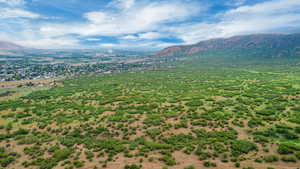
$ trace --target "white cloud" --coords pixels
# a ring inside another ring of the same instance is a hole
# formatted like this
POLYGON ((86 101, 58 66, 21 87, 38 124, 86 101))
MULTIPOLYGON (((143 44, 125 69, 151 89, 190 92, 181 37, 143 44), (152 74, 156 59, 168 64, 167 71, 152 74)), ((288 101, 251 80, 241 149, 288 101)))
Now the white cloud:
POLYGON ((160 42, 156 42, 155 48, 159 48, 158 49, 162 48, 166 48, 166 47, 178 45, 178 43, 174 43, 160 42))
POLYGON ((111 7, 115 7, 121 9, 125 9, 125 10, 130 8, 134 6, 135 2, 135 0, 115 0, 113 1, 107 6, 111 7))
MULTIPOLYGON (((33 29, 30 37, 24 36, 24 35, 28 34, 28 29, 24 29, 24 31, 18 40, 23 39, 21 43, 30 46, 48 43, 52 46, 57 42, 58 46, 67 46, 71 44, 77 45, 79 43, 73 39, 57 39, 57 37, 67 37, 73 34, 77 34, 82 38, 87 37, 86 40, 92 36, 112 36, 124 41, 120 46, 125 46, 126 41, 134 40, 140 42, 141 39, 150 40, 156 39, 162 36, 157 30, 167 26, 170 23, 175 23, 179 21, 182 21, 196 15, 200 11, 206 8, 202 6, 191 3, 184 3, 184 1, 171 2, 167 1, 161 2, 138 3, 134 1, 126 0, 116 0, 114 2, 118 10, 101 10, 88 12, 82 15, 86 20, 85 22, 61 23, 44 22, 40 24, 34 25, 34 28, 28 28, 33 29)), ((37 18, 42 16, 20 9, 19 12, 10 12, 10 14, 2 14, 2 17, 11 18, 16 17, 37 18)), ((100 45, 107 47, 114 47, 117 45, 108 43, 100 45)), ((134 45, 138 47, 138 42, 134 45)), ((15 11, 17 9, 10 9, 15 11)))
POLYGON ((88 21, 87 23, 61 24, 52 25, 50 24, 42 26, 41 31, 46 34, 49 34, 55 36, 69 33, 73 33, 85 36, 99 35, 106 36, 122 36, 130 34, 134 34, 143 32, 147 32, 159 29, 168 23, 181 21, 190 17, 194 15, 198 12, 201 7, 190 4, 181 3, 177 2, 178 3, 150 3, 137 6, 129 10, 116 12, 108 11, 105 12, 101 11, 95 11, 84 14, 84 16, 88 21))
POLYGON ((101 41, 103 39, 97 38, 89 38, 86 40, 91 41, 101 41))
POLYGON ((85 14, 84 13, 84 17, 90 21, 91 22, 95 24, 104 24, 112 21, 113 19, 113 17, 108 16, 106 13, 102 12, 90 12, 85 14))
MULTIPOLYGON (((232 9, 209 17, 209 21, 199 15, 208 8, 198 3, 185 3, 188 1, 182 0, 173 1, 167 0, 158 2, 154 1, 114 0, 110 4, 101 10, 88 12, 82 15, 84 21, 57 23, 45 22, 38 24, 26 25, 22 32, 15 31, 15 35, 12 30, 9 35, 19 37, 14 40, 28 46, 42 46, 42 45, 54 47, 80 46, 80 42, 75 38, 71 38, 73 34, 89 41, 98 41, 97 38, 90 38, 100 36, 110 36, 119 40, 117 43, 107 43, 98 45, 99 47, 116 48, 131 48, 135 47, 156 48, 166 47, 176 43, 167 43, 159 41, 160 38, 167 37, 175 37, 184 41, 184 44, 196 43, 200 41, 215 38, 227 37, 244 34, 259 33, 272 33, 281 30, 296 28, 300 28, 300 0, 271 0, 250 5, 244 5, 246 0, 230 0, 232 9), (191 17, 193 17, 202 21, 197 21, 191 17)), ((22 9, 12 9, 11 8, 0 9, 0 18, 30 18, 35 19, 43 16, 22 9)), ((5 23, 0 23, 1 28, 5 23)), ((9 0, 0 0, 3 2, 9 0)), ((5 29, 9 30, 6 25, 5 29)))
POLYGON ((114 47, 118 44, 106 43, 104 44, 100 44, 97 46, 102 47, 114 47))
POLYGON ((144 39, 150 39, 148 40, 154 39, 158 39, 163 37, 165 36, 160 33, 156 32, 149 32, 145 33, 139 34, 139 38, 144 39))
POLYGON ((134 40, 138 39, 138 37, 133 35, 128 35, 121 37, 121 39, 130 40, 134 40))
POLYGON ((277 15, 281 13, 294 12, 299 12, 300 6, 300 0, 272 0, 270 1, 264 2, 256 4, 257 5, 247 6, 242 6, 235 9, 231 10, 226 13, 226 15, 239 15, 244 14, 242 15, 249 14, 253 15, 268 14, 275 14, 277 15))
POLYGON ((38 14, 28 11, 21 9, 16 9, 4 8, 0 8, 0 18, 29 18, 34 19, 42 17, 38 14))
POLYGON ((155 50, 163 48, 174 45, 176 45, 176 43, 168 43, 157 41, 123 41, 119 43, 110 43, 100 44, 95 47, 99 47, 107 48, 118 49, 125 49, 140 50, 144 49, 151 50, 155 50))
POLYGON ((128 40, 142 40, 140 39, 149 40, 158 39, 166 36, 158 32, 147 32, 145 33, 141 33, 137 35, 128 35, 121 37, 121 39, 128 40))
MULTIPOLYGON (((0 38, 1 40, 10 41, 23 46, 32 48, 51 49, 73 48, 79 48, 81 47, 80 40, 74 37, 68 36, 53 37, 49 37, 40 33, 36 28, 27 22, 19 21, 20 22, 15 22, 16 24, 21 25, 22 25, 22 28, 17 28, 17 30, 12 30, 16 28, 12 27, 11 26, 12 31, 0 31, 0 38)), ((8 29, 10 28, 5 28, 8 29)))
POLYGON ((16 43, 27 47, 38 48, 42 49, 45 48, 59 49, 68 48, 73 48, 78 47, 80 46, 80 42, 78 39, 67 37, 61 37, 59 38, 45 38, 33 39, 29 39, 17 41, 15 41, 16 43))
POLYGON ((11 6, 16 6, 25 4, 25 1, 23 0, 0 0, 0 3, 4 3, 11 6))
POLYGON ((300 0, 287 1, 285 0, 271 0, 273 1, 264 2, 249 6, 241 6, 221 14, 217 14, 216 16, 220 21, 213 23, 208 23, 204 22, 183 24, 179 26, 172 27, 166 28, 165 32, 166 31, 172 32, 178 37, 184 40, 188 44, 199 42, 199 41, 213 38, 217 38, 228 37, 237 35, 257 33, 272 33, 285 28, 299 28, 300 24, 300 0))
POLYGON ((246 0, 228 0, 226 3, 227 6, 240 6, 246 3, 248 1, 246 0))

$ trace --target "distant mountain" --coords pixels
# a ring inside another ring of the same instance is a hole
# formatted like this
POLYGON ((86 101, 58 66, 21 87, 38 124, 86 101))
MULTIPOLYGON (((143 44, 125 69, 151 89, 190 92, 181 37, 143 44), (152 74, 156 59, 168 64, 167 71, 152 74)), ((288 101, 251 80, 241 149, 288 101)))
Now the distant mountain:
POLYGON ((0 41, 0 50, 19 50, 23 49, 23 47, 19 45, 9 42, 5 41, 0 41))
POLYGON ((173 55, 179 56, 190 55, 200 53, 206 51, 220 51, 224 50, 229 51, 227 50, 238 51, 256 51, 256 53, 262 52, 266 53, 269 52, 271 57, 279 57, 288 55, 289 56, 300 56, 300 34, 291 34, 287 35, 281 34, 254 34, 256 35, 251 35, 237 36, 229 38, 215 39, 203 41, 193 45, 189 45, 177 46, 169 47, 163 50, 156 54, 156 56, 175 56, 173 55))

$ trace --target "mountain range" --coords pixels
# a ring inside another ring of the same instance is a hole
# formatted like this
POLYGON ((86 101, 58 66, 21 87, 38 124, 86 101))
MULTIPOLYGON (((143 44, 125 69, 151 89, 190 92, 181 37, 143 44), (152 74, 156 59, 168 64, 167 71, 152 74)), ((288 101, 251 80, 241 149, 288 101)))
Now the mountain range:
MULTIPOLYGON (((248 52, 248 55, 255 55, 259 56, 260 54, 266 57, 283 57, 287 56, 292 57, 300 56, 300 33, 296 33, 294 34, 257 34, 237 36, 226 38, 213 39, 209 40, 201 41, 198 43, 190 45, 184 45, 172 46, 164 49, 159 52, 155 55, 159 57, 174 56, 186 56, 208 51, 220 51, 218 52, 227 51, 244 52, 248 52)), ((0 50, 21 50, 25 48, 12 42, 4 41, 0 41, 0 50)))
POLYGON ((5 41, 0 41, 0 50, 19 50, 23 49, 23 47, 14 43, 5 41))
POLYGON ((155 55, 161 57, 168 56, 182 56, 191 55, 207 51, 229 51, 227 50, 234 51, 247 51, 256 52, 256 54, 263 53, 269 53, 269 57, 300 56, 300 34, 299 33, 295 34, 256 34, 252 35, 236 36, 228 38, 211 39, 211 40, 202 41, 196 44, 190 45, 173 46, 164 49, 155 55))

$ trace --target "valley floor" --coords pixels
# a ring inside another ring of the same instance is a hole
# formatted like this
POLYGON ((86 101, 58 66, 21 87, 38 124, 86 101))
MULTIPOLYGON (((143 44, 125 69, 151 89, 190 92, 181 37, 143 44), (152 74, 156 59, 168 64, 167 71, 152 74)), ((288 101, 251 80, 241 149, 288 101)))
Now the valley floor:
POLYGON ((189 169, 216 168, 225 169, 229 168, 260 169, 296 169, 300 166, 300 69, 296 67, 257 66, 247 67, 194 67, 185 66, 167 70, 115 73, 104 75, 86 76, 64 80, 61 85, 45 90, 36 91, 23 97, 8 101, 0 101, 0 165, 4 168, 72 169, 77 168, 89 169, 93 168, 124 169, 189 169))

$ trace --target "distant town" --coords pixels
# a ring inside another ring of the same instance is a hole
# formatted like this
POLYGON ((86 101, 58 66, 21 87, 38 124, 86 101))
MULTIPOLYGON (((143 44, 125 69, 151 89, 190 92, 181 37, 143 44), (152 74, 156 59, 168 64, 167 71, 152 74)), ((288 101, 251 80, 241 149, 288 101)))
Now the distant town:
POLYGON ((33 51, 29 50, 15 53, 11 51, 1 52, 0 55, 0 81, 34 80, 37 79, 54 78, 94 73, 105 74, 115 72, 121 72, 127 70, 133 70, 145 68, 150 66, 154 63, 143 53, 131 52, 121 52, 113 53, 112 51, 106 52, 102 52, 90 50, 71 50, 67 51, 41 50, 35 50, 33 51))

